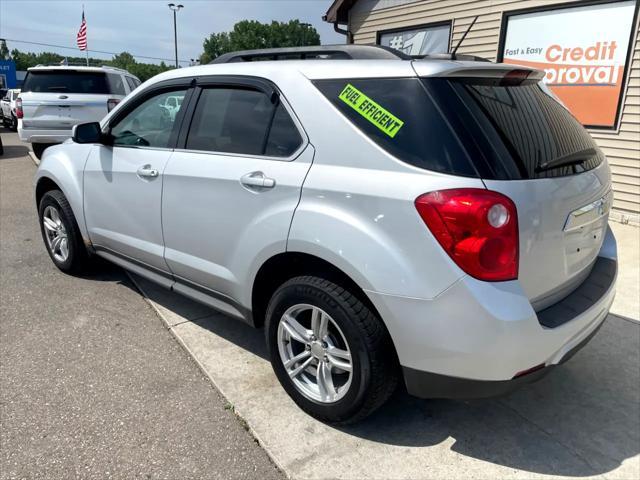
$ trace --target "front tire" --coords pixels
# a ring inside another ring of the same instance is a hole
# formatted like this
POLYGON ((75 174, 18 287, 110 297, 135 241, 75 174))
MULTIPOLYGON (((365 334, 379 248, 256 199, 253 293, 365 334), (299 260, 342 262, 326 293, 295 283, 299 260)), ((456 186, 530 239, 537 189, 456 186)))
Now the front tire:
POLYGON ((58 190, 51 190, 44 194, 39 205, 39 215, 41 232, 48 254, 55 265, 62 271, 68 273, 79 273, 87 268, 88 260, 88 255, 72 210, 64 194, 58 190))
POLYGON ((381 320, 353 293, 328 280, 311 276, 290 279, 276 291, 269 304, 266 316, 266 335, 273 369, 282 386, 301 409, 322 421, 346 424, 361 420, 385 403, 397 386, 397 363, 391 340, 381 320))

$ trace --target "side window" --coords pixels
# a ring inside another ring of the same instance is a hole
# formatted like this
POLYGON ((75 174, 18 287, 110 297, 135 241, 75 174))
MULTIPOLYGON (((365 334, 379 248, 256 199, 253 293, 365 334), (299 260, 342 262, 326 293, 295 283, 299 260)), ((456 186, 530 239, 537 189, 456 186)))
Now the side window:
POLYGON ((142 146, 164 148, 168 146, 170 137, 174 126, 175 119, 180 107, 171 111, 166 105, 168 97, 176 97, 183 99, 187 89, 181 89, 160 93, 148 99, 128 113, 123 119, 112 128, 111 133, 114 138, 114 145, 127 146, 142 146))
POLYGON ((111 94, 120 95, 126 95, 125 89, 121 75, 117 74, 107 73, 107 77, 111 94))
POLYGON ((127 77, 129 76, 125 77, 128 85, 130 89, 130 91, 133 91, 137 86, 137 85, 135 81, 132 77, 127 77))
POLYGON ((273 110, 273 105, 268 97, 264 93, 254 90, 245 89, 211 88, 203 90, 196 108, 188 136, 186 147, 188 149, 255 155, 262 154, 273 110))
POLYGON ((299 133, 284 107, 279 103, 276 107, 267 95, 257 90, 234 88, 211 88, 203 90, 196 108, 187 139, 186 149, 253 155, 287 156, 297 149, 302 140, 299 133))
POLYGON ((294 153, 302 143, 302 138, 296 126, 284 106, 280 103, 277 108, 270 131, 265 151, 265 155, 279 157, 287 157, 294 153))

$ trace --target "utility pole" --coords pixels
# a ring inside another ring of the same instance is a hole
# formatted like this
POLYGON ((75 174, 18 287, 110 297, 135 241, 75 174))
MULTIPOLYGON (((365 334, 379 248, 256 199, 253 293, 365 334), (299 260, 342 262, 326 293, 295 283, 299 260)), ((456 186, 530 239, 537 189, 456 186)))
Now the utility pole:
POLYGON ((173 12, 174 34, 175 59, 175 64, 176 68, 179 68, 178 60, 177 37, 176 14, 176 12, 183 8, 183 5, 179 4, 177 5, 173 3, 169 3, 168 6, 173 12))

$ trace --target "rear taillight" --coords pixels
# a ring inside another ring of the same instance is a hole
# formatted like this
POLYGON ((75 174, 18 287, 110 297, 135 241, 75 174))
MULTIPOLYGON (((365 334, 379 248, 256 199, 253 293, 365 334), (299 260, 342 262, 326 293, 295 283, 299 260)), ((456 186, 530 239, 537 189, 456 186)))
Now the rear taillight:
POLYGON ((429 229, 444 249, 460 268, 473 277, 486 281, 503 281, 516 279, 518 274, 519 240, 516 206, 508 197, 499 193, 482 189, 469 188, 436 191, 422 195, 415 200, 415 205, 421 217, 429 229))
POLYGON ((22 104, 22 100, 21 98, 17 98, 16 101, 16 118, 21 119, 23 118, 24 114, 22 104))
POLYGON ((118 99, 108 99, 107 103, 108 111, 109 112, 121 101, 118 99))

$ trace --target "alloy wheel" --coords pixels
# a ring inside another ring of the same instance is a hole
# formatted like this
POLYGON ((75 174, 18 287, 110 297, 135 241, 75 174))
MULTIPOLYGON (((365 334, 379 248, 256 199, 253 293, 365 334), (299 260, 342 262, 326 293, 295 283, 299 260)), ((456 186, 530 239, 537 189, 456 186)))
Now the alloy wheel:
POLYGON ((59 262, 65 262, 69 256, 69 243, 67 231, 58 211, 55 207, 50 205, 45 208, 42 221, 46 235, 47 244, 54 258, 59 262))
POLYGON ((307 398, 324 404, 337 402, 347 393, 351 384, 353 375, 352 355, 345 336, 333 318, 320 308, 307 304, 296 304, 285 311, 278 324, 277 339, 279 354, 285 370, 297 390, 307 398))

